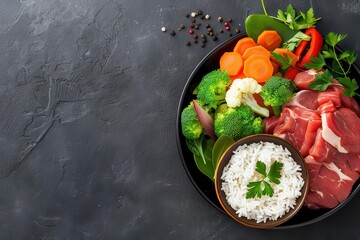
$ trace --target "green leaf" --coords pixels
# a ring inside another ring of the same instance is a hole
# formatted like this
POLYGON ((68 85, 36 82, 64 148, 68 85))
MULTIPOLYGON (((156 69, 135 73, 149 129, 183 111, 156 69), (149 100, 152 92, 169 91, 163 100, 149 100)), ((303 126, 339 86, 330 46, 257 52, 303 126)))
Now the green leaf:
POLYGON ((203 157, 199 155, 194 153, 194 157, 195 163, 197 167, 200 171, 201 172, 208 177, 213 181, 215 171, 213 167, 212 160, 212 150, 214 145, 214 141, 210 139, 206 140, 203 140, 201 146, 203 154, 203 157))
POLYGON ((325 42, 332 47, 335 47, 336 45, 347 37, 347 34, 337 34, 333 32, 329 32, 325 37, 325 42))
POLYGON ((266 171, 266 167, 265 163, 261 162, 263 161, 258 161, 257 160, 256 165, 255 171, 256 171, 265 177, 267 176, 266 171))
POLYGON ((345 77, 341 78, 336 79, 345 87, 345 91, 344 91, 343 95, 347 96, 352 97, 356 95, 356 91, 359 87, 357 82, 356 79, 351 79, 348 77, 345 77))
POLYGON ((333 77, 327 68, 322 74, 315 74, 316 80, 313 82, 309 84, 309 87, 314 90, 320 91, 324 91, 331 85, 333 77))
POLYGON ((247 184, 248 190, 246 194, 246 197, 247 199, 252 198, 259 197, 259 199, 262 195, 262 181, 258 181, 254 182, 250 182, 247 184))
POLYGON ((185 139, 186 141, 187 146, 191 152, 195 155, 196 155, 201 158, 204 164, 206 164, 205 155, 204 157, 203 148, 203 144, 204 136, 203 134, 198 138, 200 139, 193 140, 185 139))
POLYGON ((267 195, 271 197, 273 196, 274 192, 273 188, 271 186, 268 182, 264 181, 263 180, 264 188, 262 192, 262 195, 267 195))
POLYGON ((280 182, 279 178, 281 177, 281 172, 283 165, 283 163, 276 161, 270 166, 270 168, 269 172, 267 176, 271 182, 276 183, 274 184, 279 184, 280 182))
POLYGON ((346 51, 348 55, 345 59, 344 57, 345 62, 347 62, 350 66, 351 64, 352 66, 353 62, 354 64, 357 58, 357 54, 353 51, 346 51))
POLYGON ((226 135, 221 135, 217 140, 214 145, 212 153, 212 160, 214 169, 216 169, 218 163, 221 157, 226 150, 235 142, 234 139, 226 135))
POLYGON ((293 59, 291 58, 287 55, 281 56, 283 55, 273 52, 271 52, 273 58, 281 64, 281 69, 285 70, 285 69, 289 68, 292 64, 293 59))
POLYGON ((287 41, 283 43, 283 47, 286 48, 291 51, 294 51, 295 49, 299 44, 302 40, 308 41, 312 38, 311 37, 307 35, 300 31, 299 30, 292 38, 287 41))
POLYGON ((308 69, 310 69, 321 70, 326 64, 325 60, 323 56, 323 55, 320 54, 316 57, 309 57, 311 58, 311 62, 305 63, 305 67, 308 69))

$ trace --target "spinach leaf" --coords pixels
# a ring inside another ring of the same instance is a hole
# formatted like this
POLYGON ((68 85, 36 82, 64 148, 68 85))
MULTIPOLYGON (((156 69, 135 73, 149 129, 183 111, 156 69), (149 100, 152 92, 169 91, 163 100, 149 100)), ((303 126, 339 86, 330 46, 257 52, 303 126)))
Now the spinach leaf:
POLYGON ((212 158, 213 166, 214 170, 215 170, 220 159, 223 154, 227 149, 229 147, 235 142, 234 139, 229 136, 225 135, 221 135, 217 140, 214 145, 214 146, 212 154, 212 158))

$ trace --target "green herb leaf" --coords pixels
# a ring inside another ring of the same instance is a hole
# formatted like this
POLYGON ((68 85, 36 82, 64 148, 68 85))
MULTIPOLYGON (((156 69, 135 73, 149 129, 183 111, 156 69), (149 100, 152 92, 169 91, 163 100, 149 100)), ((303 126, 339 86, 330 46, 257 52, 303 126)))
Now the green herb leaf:
POLYGON ((267 195, 271 197, 273 196, 274 192, 273 188, 271 186, 268 182, 264 181, 263 180, 264 188, 262 191, 262 195, 267 195))
POLYGON ((347 96, 352 97, 356 95, 356 91, 359 87, 357 82, 356 79, 351 79, 348 77, 345 77, 341 78, 336 79, 345 87, 345 91, 344 91, 343 95, 347 96))
POLYGON ((320 91, 324 91, 331 85, 333 77, 327 68, 322 74, 315 74, 316 80, 313 82, 309 84, 309 87, 314 90, 320 91))
POLYGON ((273 58, 281 64, 281 69, 285 70, 291 66, 293 61, 294 60, 287 55, 281 56, 283 55, 273 52, 271 52, 273 58))
POLYGON ((283 10, 278 10, 276 19, 286 24, 291 29, 296 30, 307 29, 307 28, 315 26, 316 22, 321 19, 319 18, 315 18, 313 9, 311 8, 308 10, 306 14, 302 12, 299 13, 299 15, 296 15, 296 11, 295 10, 291 4, 289 4, 285 12, 281 11, 283 10))
POLYGON ((286 48, 291 51, 294 51, 295 49, 299 44, 302 40, 308 41, 312 38, 311 37, 307 35, 300 31, 299 30, 292 38, 287 41, 283 43, 283 47, 286 48))
POLYGON ((259 199, 262 195, 262 181, 258 181, 254 182, 250 182, 247 184, 248 190, 246 194, 246 197, 247 199, 252 198, 259 197, 259 199))
POLYGON ((280 182, 279 178, 281 177, 281 171, 283 167, 283 163, 276 161, 270 166, 270 168, 269 172, 267 176, 271 182, 276 183, 274 184, 279 184, 280 182))
POLYGON ((335 47, 336 45, 347 37, 347 34, 337 34, 333 32, 329 32, 325 37, 325 42, 332 47, 335 47))
POLYGON ((264 195, 268 195, 268 196, 272 197, 274 193, 274 191, 269 182, 265 181, 266 178, 268 178, 270 182, 277 184, 281 183, 280 182, 281 175, 281 171, 283 167, 283 163, 276 161, 272 164, 271 163, 270 169, 268 173, 266 173, 266 165, 265 163, 261 161, 257 161, 255 170, 259 173, 265 177, 261 181, 250 182, 247 184, 248 190, 246 194, 246 199, 250 198, 259 197, 259 198, 264 195), (263 183, 264 187, 261 187, 263 183))
POLYGON ((255 171, 256 171, 262 175, 264 176, 264 179, 267 175, 266 171, 266 167, 265 163, 264 163, 261 161, 257 161, 256 163, 256 167, 255 171))
POLYGON ((212 160, 214 169, 216 169, 218 163, 221 157, 228 147, 229 147, 235 142, 234 139, 226 135, 221 135, 215 142, 212 154, 212 160))
POLYGON ((321 70, 326 64, 325 60, 323 56, 323 55, 320 54, 316 57, 309 57, 311 58, 311 62, 305 63, 305 67, 308 69, 310 69, 321 70))

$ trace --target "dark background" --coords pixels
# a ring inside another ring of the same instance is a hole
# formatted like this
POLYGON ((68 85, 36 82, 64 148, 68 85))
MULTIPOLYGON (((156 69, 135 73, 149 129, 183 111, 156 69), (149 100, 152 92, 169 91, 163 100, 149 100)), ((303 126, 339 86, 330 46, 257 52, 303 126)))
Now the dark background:
MULTIPOLYGON (((249 13, 262 13, 261 0, 183 1, 149 0, 134 1, 116 0, 0 0, 0 239, 288 239, 360 239, 360 195, 355 196, 344 208, 322 221, 305 227, 283 230, 255 230, 238 224, 211 206, 195 189, 183 168, 176 144, 176 110, 184 86, 193 69, 210 50, 228 38, 227 34, 220 34, 217 41, 208 40, 204 49, 197 44, 186 47, 184 42, 191 39, 186 30, 178 33, 177 29, 182 22, 188 27, 189 21, 184 15, 198 9, 209 15, 211 24, 221 27, 216 17, 233 18, 232 31, 237 27, 244 31, 244 20, 249 13), (176 30, 176 36, 170 36, 170 29, 176 30), (161 33, 163 25, 169 30, 161 33)), ((360 20, 360 0, 285 1, 265 0, 269 14, 275 15, 278 8, 285 9, 290 1, 297 10, 305 11, 312 6, 317 16, 323 17, 318 26, 321 32, 347 33, 348 37, 340 46, 359 52, 360 34, 358 24, 360 20)))

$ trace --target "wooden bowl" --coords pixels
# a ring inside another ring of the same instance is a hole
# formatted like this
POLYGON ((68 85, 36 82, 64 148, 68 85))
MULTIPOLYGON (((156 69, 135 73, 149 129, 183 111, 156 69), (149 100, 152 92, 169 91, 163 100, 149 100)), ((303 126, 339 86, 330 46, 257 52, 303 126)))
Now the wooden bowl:
POLYGON ((270 228, 281 225, 291 219, 302 207, 307 193, 309 188, 309 176, 308 172, 307 167, 303 158, 295 147, 281 138, 272 135, 266 134, 258 134, 250 136, 241 139, 236 142, 227 149, 222 156, 218 164, 215 174, 215 189, 217 197, 221 205, 227 214, 232 218, 238 222, 244 225, 255 228, 270 228), (236 212, 229 204, 226 199, 225 191, 221 190, 223 181, 221 177, 224 168, 229 162, 232 156, 234 151, 240 146, 246 144, 257 143, 261 142, 270 142, 275 144, 280 145, 289 150, 293 159, 301 166, 302 171, 301 173, 304 180, 304 184, 301 190, 301 196, 296 199, 296 203, 295 208, 291 209, 280 218, 276 220, 268 220, 265 222, 257 223, 256 220, 250 220, 245 217, 239 217, 236 212))

